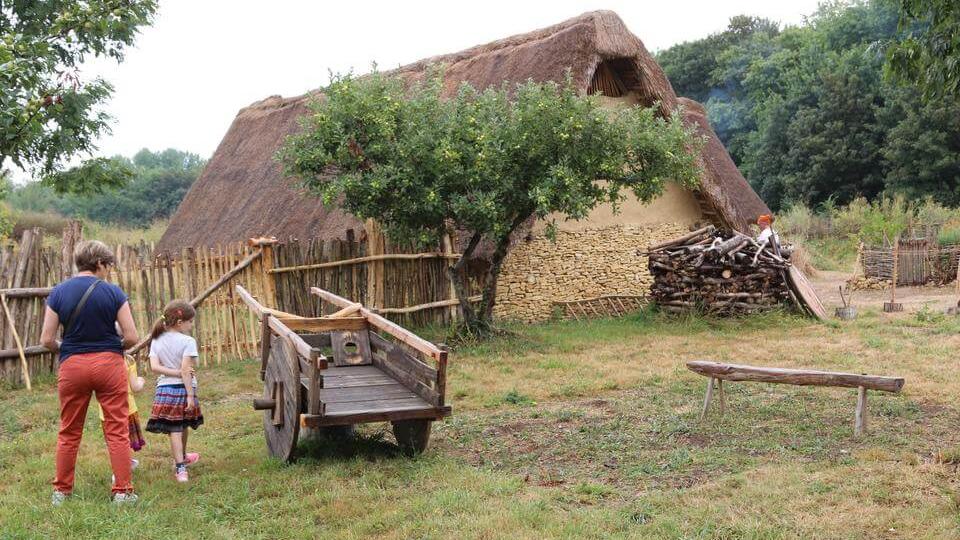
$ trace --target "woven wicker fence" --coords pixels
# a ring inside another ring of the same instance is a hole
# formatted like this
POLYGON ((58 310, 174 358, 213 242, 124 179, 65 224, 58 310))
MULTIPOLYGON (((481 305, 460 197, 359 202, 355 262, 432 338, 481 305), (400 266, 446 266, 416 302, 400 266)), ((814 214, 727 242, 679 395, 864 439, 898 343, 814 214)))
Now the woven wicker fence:
MULTIPOLYGON (((897 285, 945 284, 956 279, 960 252, 960 245, 950 245, 942 246, 927 240, 901 240, 898 249, 897 285)), ((863 272, 866 277, 889 280, 893 277, 894 247, 864 247, 860 258, 863 272)))

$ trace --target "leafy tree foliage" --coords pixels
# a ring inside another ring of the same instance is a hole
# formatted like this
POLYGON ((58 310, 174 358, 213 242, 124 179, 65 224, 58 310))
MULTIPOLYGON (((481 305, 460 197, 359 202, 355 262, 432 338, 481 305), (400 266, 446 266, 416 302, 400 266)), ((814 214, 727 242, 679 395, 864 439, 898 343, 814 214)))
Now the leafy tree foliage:
POLYGON ((917 84, 927 98, 960 96, 960 4, 955 0, 899 0, 900 13, 899 28, 905 33, 888 51, 890 70, 902 80, 917 84))
MULTIPOLYGON (((881 195, 931 196, 943 204, 956 204, 960 181, 953 157, 960 151, 960 123, 946 116, 956 111, 956 100, 946 97, 934 98, 925 104, 920 98, 923 89, 911 84, 897 84, 882 76, 888 59, 884 46, 899 38, 900 13, 890 0, 874 0, 849 3, 825 3, 804 25, 775 32, 753 32, 743 41, 728 40, 723 50, 712 52, 717 64, 708 71, 683 74, 693 90, 704 94, 698 80, 708 87, 706 105, 711 123, 752 185, 772 208, 780 209, 797 202, 812 206, 826 203, 845 204, 860 196, 874 199, 881 195)), ((675 56, 668 50, 658 56, 668 74, 686 66, 673 64, 675 56)), ((710 36, 701 43, 719 43, 717 36, 710 36)), ((674 84, 681 95, 686 87, 674 84)), ((698 46, 696 42, 679 47, 698 46)))
POLYGON ((46 0, 0 2, 0 169, 8 162, 47 178, 51 185, 63 192, 76 191, 75 180, 86 177, 85 186, 93 186, 95 180, 102 180, 109 186, 122 182, 124 176, 114 163, 103 159, 90 161, 77 174, 60 175, 67 161, 75 155, 92 152, 96 138, 108 130, 109 116, 100 108, 111 95, 112 86, 100 78, 85 82, 80 81, 77 68, 92 57, 106 57, 121 61, 126 47, 132 45, 139 28, 149 23, 157 7, 156 0, 46 0))
POLYGON ((364 78, 338 77, 325 91, 326 98, 313 103, 313 114, 303 117, 303 132, 290 138, 279 154, 287 173, 298 177, 328 204, 337 203, 360 218, 376 218, 394 238, 434 244, 444 232, 466 231, 470 239, 459 262, 448 269, 470 332, 488 331, 496 297, 496 282, 514 231, 527 221, 556 214, 579 220, 600 203, 624 201, 626 190, 645 202, 659 195, 669 179, 688 185, 698 179, 694 155, 687 149, 699 143, 683 125, 679 117, 659 118, 653 109, 635 108, 614 112, 600 108, 597 98, 578 95, 568 80, 565 85, 528 83, 478 91, 466 84, 451 99, 442 99, 443 78, 434 71, 423 84, 408 90, 400 80, 375 73, 364 78), (468 299, 465 265, 484 240, 493 248, 480 306, 475 309, 468 299))
MULTIPOLYGON (((156 152, 143 149, 130 159, 119 157, 105 159, 104 169, 113 167, 130 173, 129 179, 124 185, 116 187, 105 187, 103 182, 93 182, 94 187, 84 188, 64 194, 59 194, 50 186, 44 183, 35 182, 14 190, 9 199, 10 205, 19 210, 52 211, 68 216, 80 217, 103 223, 110 223, 133 227, 145 227, 157 220, 167 218, 171 216, 203 168, 205 161, 195 154, 172 149, 156 152)), ((86 183, 89 177, 83 174, 77 181, 86 183)))

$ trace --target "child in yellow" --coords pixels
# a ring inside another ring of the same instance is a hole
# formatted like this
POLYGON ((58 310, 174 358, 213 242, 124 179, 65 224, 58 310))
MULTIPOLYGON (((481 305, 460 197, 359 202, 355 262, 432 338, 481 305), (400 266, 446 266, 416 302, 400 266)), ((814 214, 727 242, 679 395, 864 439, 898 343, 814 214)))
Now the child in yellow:
MULTIPOLYGON (((138 451, 146 445, 141 431, 138 413, 138 409, 135 398, 134 393, 142 390, 145 385, 145 379, 138 375, 137 365, 133 358, 129 356, 125 356, 128 373, 128 400, 129 422, 129 432, 130 444, 133 451, 138 451)), ((98 403, 98 411, 101 422, 104 422, 104 414, 98 403)), ((132 469, 137 467, 139 463, 137 459, 132 459, 132 469)))

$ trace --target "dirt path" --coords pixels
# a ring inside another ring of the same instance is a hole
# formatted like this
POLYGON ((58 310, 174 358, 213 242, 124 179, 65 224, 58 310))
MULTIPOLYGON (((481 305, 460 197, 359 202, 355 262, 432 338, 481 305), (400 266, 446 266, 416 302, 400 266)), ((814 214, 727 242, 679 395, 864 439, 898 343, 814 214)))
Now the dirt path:
MULTIPOLYGON (((897 288, 897 301, 904 304, 904 313, 913 313, 925 306, 930 310, 942 312, 949 307, 957 305, 958 298, 956 288, 953 283, 943 287, 927 286, 897 288)), ((818 271, 817 275, 810 280, 828 311, 831 315, 836 307, 843 306, 838 290, 838 286, 844 286, 850 274, 846 272, 826 271, 818 271)), ((883 303, 890 300, 890 289, 885 290, 861 290, 853 292, 851 304, 858 309, 882 309, 883 303)))

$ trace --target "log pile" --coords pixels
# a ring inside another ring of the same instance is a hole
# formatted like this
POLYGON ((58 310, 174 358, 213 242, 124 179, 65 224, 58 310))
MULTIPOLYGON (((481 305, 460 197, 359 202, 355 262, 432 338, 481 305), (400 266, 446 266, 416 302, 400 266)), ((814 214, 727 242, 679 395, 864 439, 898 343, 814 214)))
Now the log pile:
POLYGON ((872 277, 859 276, 847 280, 848 288, 852 290, 885 290, 891 288, 891 280, 872 277))
POLYGON ((779 257, 768 247, 762 250, 753 238, 737 233, 729 234, 719 232, 711 225, 676 239, 648 248, 649 271, 655 279, 651 289, 651 298, 665 311, 677 313, 697 311, 712 315, 730 316, 761 312, 796 303, 785 277, 789 264, 790 249, 782 248, 779 257))

